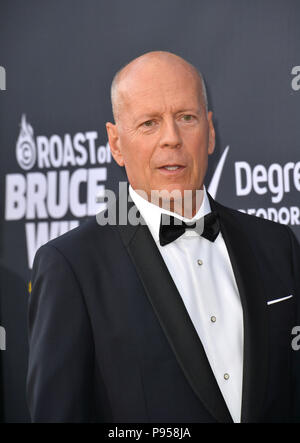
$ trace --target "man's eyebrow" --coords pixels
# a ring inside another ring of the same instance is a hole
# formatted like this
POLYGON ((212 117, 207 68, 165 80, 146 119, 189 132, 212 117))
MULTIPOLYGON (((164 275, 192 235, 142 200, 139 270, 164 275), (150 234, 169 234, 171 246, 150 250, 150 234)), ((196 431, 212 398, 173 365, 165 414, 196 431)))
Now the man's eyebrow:
POLYGON ((200 113, 201 112, 201 108, 200 107, 198 108, 190 108, 188 107, 186 108, 181 109, 175 112, 177 113, 175 114, 190 112, 196 113, 200 113))
MULTIPOLYGON (((135 117, 134 119, 136 122, 145 120, 146 121, 150 119, 161 115, 162 114, 158 111, 151 112, 140 115, 135 117)), ((174 111, 174 114, 177 114, 185 112, 189 112, 200 113, 202 112, 200 107, 195 108, 191 108, 188 107, 184 108, 174 111)))
POLYGON ((137 116, 134 118, 135 122, 144 121, 146 121, 152 118, 159 116, 161 114, 158 112, 152 112, 148 113, 147 113, 137 116))

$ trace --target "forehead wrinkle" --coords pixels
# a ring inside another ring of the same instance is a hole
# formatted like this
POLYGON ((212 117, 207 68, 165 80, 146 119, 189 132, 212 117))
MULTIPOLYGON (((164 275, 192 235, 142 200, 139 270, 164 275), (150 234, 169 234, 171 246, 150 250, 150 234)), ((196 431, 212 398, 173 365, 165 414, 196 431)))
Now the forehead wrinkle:
MULTIPOLYGON (((119 118, 120 112, 120 108, 128 96, 131 98, 135 95, 135 88, 136 84, 141 84, 141 87, 136 90, 141 98, 151 92, 151 82, 156 79, 157 86, 163 85, 162 90, 162 99, 168 92, 168 88, 171 92, 173 87, 167 88, 164 79, 160 82, 160 78, 162 74, 162 69, 164 74, 170 70, 170 79, 174 78, 173 84, 178 80, 178 76, 176 79, 176 67, 183 71, 191 78, 198 90, 200 99, 205 106, 207 112, 206 95, 205 86, 201 75, 194 66, 187 62, 183 59, 173 54, 160 52, 158 53, 151 53, 145 54, 132 61, 117 73, 112 84, 112 103, 115 120, 119 118), (144 85, 150 83, 149 89, 144 85), (131 90, 133 92, 127 93, 131 90)), ((179 76, 180 81, 182 81, 179 76)))
POLYGON ((188 95, 182 99, 182 97, 177 99, 176 94, 174 97, 174 89, 170 91, 170 95, 168 95, 168 91, 162 90, 162 93, 158 95, 157 99, 148 101, 148 98, 152 96, 152 92, 150 89, 146 91, 141 91, 128 95, 124 94, 123 99, 120 103, 119 111, 121 112, 125 108, 127 112, 123 114, 122 122, 128 121, 128 119, 134 123, 134 124, 143 119, 147 119, 166 116, 169 114, 175 115, 181 112, 201 112, 201 104, 198 99, 195 102, 195 94, 188 95), (142 102, 142 108, 140 105, 142 102))

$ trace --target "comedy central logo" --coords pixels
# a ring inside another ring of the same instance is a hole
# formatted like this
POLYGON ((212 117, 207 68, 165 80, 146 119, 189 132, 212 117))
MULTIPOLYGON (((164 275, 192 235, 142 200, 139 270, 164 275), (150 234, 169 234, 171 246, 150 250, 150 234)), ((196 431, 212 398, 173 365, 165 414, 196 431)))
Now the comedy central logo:
POLYGON ((31 267, 36 250, 43 244, 77 226, 83 218, 91 216, 106 208, 106 203, 97 203, 97 198, 104 194, 107 178, 108 165, 111 161, 111 154, 109 144, 101 145, 98 132, 92 130, 81 132, 45 135, 35 134, 32 126, 23 113, 15 146, 16 161, 21 171, 10 172, 5 175, 5 195, 4 212, 5 220, 10 221, 24 220, 29 269, 31 267))
POLYGON ((16 147, 16 158, 19 165, 22 169, 27 170, 31 169, 34 165, 36 161, 36 147, 33 135, 35 135, 32 126, 26 121, 26 117, 23 113, 21 120, 20 131, 19 136, 17 140, 16 147))

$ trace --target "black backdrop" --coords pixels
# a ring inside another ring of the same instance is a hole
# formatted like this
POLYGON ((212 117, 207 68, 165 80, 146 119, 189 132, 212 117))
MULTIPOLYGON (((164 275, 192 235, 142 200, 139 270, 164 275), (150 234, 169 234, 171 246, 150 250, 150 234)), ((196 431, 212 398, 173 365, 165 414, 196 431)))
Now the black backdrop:
POLYGON ((210 161, 206 185, 219 201, 232 207, 288 224, 300 239, 299 193, 300 189, 299 122, 300 86, 300 2, 296 0, 155 0, 62 0, 34 1, 0 0, 0 65, 6 70, 6 90, 0 91, 0 195, 1 225, 0 229, 1 315, 0 324, 6 331, 6 349, 1 351, 1 398, 3 421, 29 421, 25 393, 27 353, 26 308, 29 294, 30 268, 36 248, 49 239, 73 227, 99 210, 91 197, 107 188, 117 191, 119 181, 125 180, 124 171, 115 164, 109 154, 104 122, 112 119, 109 90, 112 77, 116 70, 133 58, 150 50, 168 50, 184 57, 202 71, 207 83, 209 107, 214 113, 214 121, 217 132, 217 147, 210 161))

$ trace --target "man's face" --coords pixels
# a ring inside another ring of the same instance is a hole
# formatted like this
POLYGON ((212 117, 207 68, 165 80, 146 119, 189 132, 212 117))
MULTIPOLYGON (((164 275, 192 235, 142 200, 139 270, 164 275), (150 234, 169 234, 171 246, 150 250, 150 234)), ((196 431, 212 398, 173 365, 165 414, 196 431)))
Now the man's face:
POLYGON ((181 66, 171 67, 157 64, 144 69, 138 69, 131 73, 122 81, 118 117, 115 125, 107 123, 108 136, 113 155, 118 164, 125 167, 128 179, 133 189, 145 191, 150 199, 151 190, 165 190, 170 191, 178 190, 183 194, 183 190, 193 190, 202 189, 203 182, 207 167, 208 154, 214 152, 215 136, 212 120, 212 112, 206 113, 205 106, 202 99, 199 79, 187 69, 181 66))

